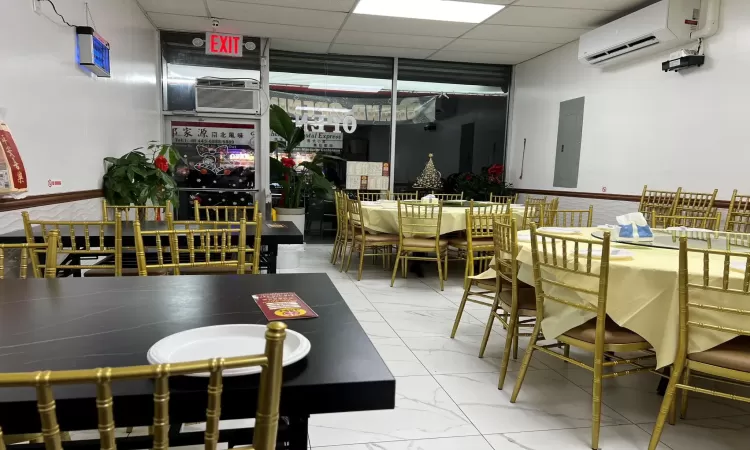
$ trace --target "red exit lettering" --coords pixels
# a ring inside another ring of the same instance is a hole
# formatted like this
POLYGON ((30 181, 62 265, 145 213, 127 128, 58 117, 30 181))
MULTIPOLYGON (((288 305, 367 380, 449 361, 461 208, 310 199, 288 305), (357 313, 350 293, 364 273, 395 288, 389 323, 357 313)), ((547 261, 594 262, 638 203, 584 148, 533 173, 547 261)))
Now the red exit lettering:
POLYGON ((243 48, 243 36, 228 35, 209 32, 206 35, 206 54, 210 54, 237 57, 241 57, 243 48))

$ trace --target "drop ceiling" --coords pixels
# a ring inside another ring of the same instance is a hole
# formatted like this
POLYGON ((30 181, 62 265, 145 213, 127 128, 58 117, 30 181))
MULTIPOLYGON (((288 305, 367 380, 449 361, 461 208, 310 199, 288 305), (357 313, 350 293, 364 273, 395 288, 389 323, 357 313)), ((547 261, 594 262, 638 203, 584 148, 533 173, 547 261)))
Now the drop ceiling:
POLYGON ((517 64, 575 40, 585 32, 653 2, 655 0, 471 0, 478 2, 506 5, 501 11, 479 24, 422 20, 351 14, 358 0, 136 0, 157 29, 180 31, 212 31, 211 18, 220 19, 217 31, 271 38, 271 49, 316 53, 330 53, 500 64, 517 64))

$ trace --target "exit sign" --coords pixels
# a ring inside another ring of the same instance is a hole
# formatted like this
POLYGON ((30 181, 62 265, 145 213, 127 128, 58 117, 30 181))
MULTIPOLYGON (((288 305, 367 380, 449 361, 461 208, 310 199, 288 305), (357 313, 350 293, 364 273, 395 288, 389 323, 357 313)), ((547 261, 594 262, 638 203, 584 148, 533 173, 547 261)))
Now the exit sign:
POLYGON ((211 32, 206 32, 206 54, 236 57, 242 57, 243 49, 243 36, 239 35, 230 35, 211 32))

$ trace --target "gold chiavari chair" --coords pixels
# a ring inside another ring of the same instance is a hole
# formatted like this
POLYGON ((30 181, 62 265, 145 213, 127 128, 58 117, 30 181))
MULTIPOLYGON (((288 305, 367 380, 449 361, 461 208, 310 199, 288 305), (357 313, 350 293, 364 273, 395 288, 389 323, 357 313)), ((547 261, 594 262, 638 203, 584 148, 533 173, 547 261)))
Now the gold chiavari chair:
POLYGON ((701 193, 681 191, 678 200, 674 215, 679 216, 706 217, 716 215, 715 200, 719 189, 715 189, 712 193, 701 193))
POLYGON ((167 269, 171 275, 181 275, 183 270, 191 274, 235 273, 244 274, 247 268, 246 223, 245 219, 241 218, 237 227, 224 221, 225 228, 207 227, 198 221, 199 228, 187 227, 183 229, 155 230, 143 231, 139 222, 134 222, 135 239, 139 273, 140 276, 148 276, 150 269, 167 269), (155 240, 156 264, 147 261, 145 254, 144 236, 153 236, 155 240))
POLYGON ((509 203, 516 204, 518 201, 518 193, 515 193, 517 194, 502 196, 504 195, 497 195, 491 194, 490 199, 491 202, 498 203, 509 203))
POLYGON ((397 240, 398 248, 391 283, 393 288, 399 264, 403 264, 402 277, 406 274, 406 267, 409 260, 436 261, 438 268, 441 291, 444 290, 444 283, 442 262, 444 257, 447 258, 448 241, 440 238, 440 228, 442 216, 442 201, 437 204, 430 204, 418 202, 404 202, 398 201, 398 212, 399 234, 397 240), (435 256, 415 256, 414 253, 425 254, 429 252, 434 252, 435 256))
POLYGON ((593 205, 590 205, 587 210, 562 210, 550 209, 546 215, 547 218, 550 223, 550 226, 559 227, 592 227, 593 219, 593 205))
POLYGON ((750 403, 750 397, 707 389, 691 385, 691 377, 697 372, 715 381, 743 385, 750 383, 750 328, 746 327, 750 309, 733 306, 750 301, 750 255, 746 252, 733 252, 710 249, 688 248, 688 237, 680 237, 678 290, 679 294, 679 342, 675 361, 649 446, 649 450, 657 448, 667 416, 671 412, 670 422, 674 423, 676 391, 682 389, 682 402, 681 415, 684 419, 687 409, 687 395, 689 391, 750 403), (692 333, 700 329, 716 333, 730 333, 739 336, 711 349, 701 352, 687 353, 692 333), (733 258, 741 267, 735 280, 730 275, 733 258), (712 272, 711 267, 718 267, 718 271, 712 272))
MULTIPOLYGON (((28 267, 31 255, 34 251, 46 252, 48 247, 49 243, 30 243, 13 244, 0 244, 0 280, 5 279, 5 271, 6 251, 18 250, 20 252, 19 269, 19 279, 27 279, 28 267)), ((54 230, 49 233, 55 233, 54 237, 51 241, 48 237, 48 242, 55 242, 57 239, 57 231, 54 230)), ((32 276, 36 277, 37 275, 32 266, 32 276)))
POLYGON ((346 206, 348 214, 349 228, 351 235, 352 243, 346 258, 346 273, 350 269, 352 254, 356 252, 359 253, 358 280, 361 280, 365 256, 381 256, 385 260, 390 257, 392 248, 398 243, 398 237, 391 234, 376 234, 368 233, 365 228, 362 213, 360 200, 349 199, 346 206), (369 249, 374 253, 365 253, 369 249))
POLYGON ((360 201, 371 201, 388 200, 389 196, 388 192, 365 192, 357 191, 357 196, 356 198, 360 201))
POLYGON ((667 216, 674 216, 682 190, 681 186, 675 191, 664 191, 648 190, 647 185, 644 185, 638 211, 641 212, 649 223, 652 214, 667 216))
MULTIPOLYGON (((464 287, 466 288, 475 272, 475 266, 479 264, 479 271, 481 272, 489 268, 489 263, 492 258, 494 250, 493 239, 493 226, 495 219, 503 214, 503 210, 499 207, 485 206, 467 208, 465 217, 466 223, 466 236, 449 239, 449 246, 457 249, 465 255, 464 287)), ((448 259, 446 256, 445 267, 445 274, 448 270, 448 259)))
MULTIPOLYGON (((60 385, 83 384, 96 385, 98 426, 101 449, 116 449, 114 410, 113 383, 137 379, 153 380, 154 389, 153 424, 153 449, 169 449, 169 383, 170 377, 209 372, 206 417, 205 450, 216 450, 218 446, 222 391, 224 370, 256 366, 261 367, 259 390, 252 447, 245 447, 256 450, 274 450, 276 446, 279 416, 279 407, 282 382, 282 360, 283 346, 286 336, 286 324, 279 322, 272 322, 267 325, 265 350, 263 354, 228 358, 216 358, 204 361, 111 368, 103 368, 65 371, 46 371, 0 374, 0 388, 32 388, 36 390, 44 441, 46 450, 63 450, 62 439, 56 411, 53 388, 60 385)), ((6 450, 2 434, 0 429, 0 450, 6 450)))
POLYGON ((547 201, 547 196, 544 196, 538 197, 530 195, 526 195, 524 198, 524 204, 535 203, 546 203, 547 201))
POLYGON ((58 264, 57 259, 53 260, 46 259, 43 265, 38 257, 48 250, 34 249, 30 252, 33 270, 37 278, 41 277, 48 266, 55 269, 76 270, 86 270, 84 276, 94 276, 98 273, 103 274, 97 276, 134 276, 133 271, 123 269, 122 262, 122 224, 121 220, 103 221, 61 221, 31 220, 28 212, 24 211, 22 215, 27 243, 32 244, 41 241, 47 244, 50 231, 57 230, 56 251, 58 256, 66 255, 71 263, 63 265, 58 264), (102 262, 92 265, 80 265, 80 257, 93 257, 106 257, 102 262), (114 246, 105 246, 105 238, 109 227, 114 231, 114 246), (70 238, 71 246, 63 246, 62 235, 70 238), (35 226, 40 231, 39 236, 35 236, 34 231, 35 226), (98 240, 92 246, 92 236, 98 240), (89 275, 94 270, 94 275, 89 275))
MULTIPOLYGON (((256 218, 254 222, 245 222, 245 234, 247 234, 247 228, 255 227, 255 233, 253 245, 248 245, 247 238, 245 238, 244 256, 245 264, 244 274, 256 274, 260 273, 260 260, 262 233, 263 225, 262 214, 254 214, 256 218)), ((216 230, 223 229, 235 229, 240 230, 243 218, 240 214, 240 221, 184 221, 174 220, 172 214, 168 214, 167 219, 169 228, 176 231, 212 229, 216 230)), ((234 265, 218 265, 212 266, 181 267, 180 272, 183 275, 216 274, 239 273, 234 265)), ((205 238, 199 237, 201 246, 205 245, 205 238)), ((242 247, 238 244, 236 247, 237 251, 241 251, 242 247)), ((235 248, 234 244, 230 243, 231 250, 235 248)), ((234 254, 230 252, 232 258, 235 258, 234 254)), ((187 253, 183 248, 182 253, 187 253)))
POLYGON ((652 214, 651 221, 651 228, 657 228, 662 225, 664 228, 675 227, 680 227, 699 228, 717 231, 720 229, 721 219, 721 212, 717 212, 712 216, 708 216, 702 217, 686 215, 666 216, 652 214))
POLYGON ((605 232, 602 240, 586 238, 574 238, 540 232, 532 223, 531 230, 532 258, 536 297, 536 321, 510 401, 515 404, 534 351, 540 351, 593 372, 592 437, 591 449, 599 449, 599 438, 601 411, 602 380, 647 371, 653 369, 641 363, 650 356, 622 359, 615 353, 646 352, 651 346, 647 341, 637 334, 616 324, 606 316, 607 293, 609 272, 610 232, 605 232), (596 314, 595 318, 555 338, 557 343, 540 346, 541 323, 544 317, 544 304, 552 301, 578 310, 586 314, 596 314), (567 345, 595 353, 593 366, 552 350, 567 345), (603 374, 603 369, 632 364, 636 369, 603 374), (594 244, 602 249, 598 274, 595 269, 593 249, 594 244), (567 300, 559 297, 561 290, 569 290, 576 300, 567 300))
POLYGON ((202 206, 199 202, 194 202, 194 220, 199 221, 223 221, 228 222, 232 221, 237 222, 244 217, 246 221, 256 221, 260 211, 257 202, 252 206, 229 206, 225 205, 217 206, 202 206))
POLYGON ((750 232, 750 195, 738 195, 738 191, 734 189, 727 215, 725 226, 725 231, 744 233, 750 232))
POLYGON ((390 200, 413 201, 420 199, 418 190, 417 192, 407 193, 395 193, 389 192, 389 196, 388 196, 390 200))
POLYGON ((109 205, 106 200, 102 200, 102 217, 104 221, 110 221, 118 217, 122 221, 133 221, 137 220, 160 221, 166 220, 166 214, 173 211, 172 203, 168 200, 165 205, 109 205))
POLYGON ((331 256, 330 263, 336 265, 337 263, 342 251, 342 247, 346 241, 346 223, 344 219, 346 212, 345 205, 342 209, 342 205, 346 204, 345 194, 340 191, 334 191, 334 197, 337 222, 336 233, 334 241, 334 245, 331 256))
POLYGON ((497 288, 490 311, 487 325, 480 349, 480 357, 483 357, 495 318, 508 330, 498 385, 498 389, 503 389, 511 352, 514 360, 518 358, 518 342, 519 336, 530 336, 530 332, 521 333, 521 327, 527 328, 533 327, 536 320, 536 298, 534 289, 517 278, 519 266, 517 260, 518 251, 517 238, 517 229, 515 219, 496 221, 494 231, 494 240, 496 260, 496 279, 495 284, 497 288))
POLYGON ((544 211, 545 215, 543 223, 547 226, 552 226, 553 221, 554 217, 548 214, 549 211, 554 211, 559 209, 559 197, 556 197, 551 200, 545 204, 544 211))
POLYGON ((459 201, 463 200, 463 192, 457 194, 437 193, 436 194, 433 190, 432 195, 434 195, 438 200, 447 201, 459 201))
POLYGON ((545 212, 546 202, 527 202, 524 206, 524 213, 521 228, 522 230, 526 230, 530 228, 531 224, 535 224, 540 227, 545 225, 545 212))

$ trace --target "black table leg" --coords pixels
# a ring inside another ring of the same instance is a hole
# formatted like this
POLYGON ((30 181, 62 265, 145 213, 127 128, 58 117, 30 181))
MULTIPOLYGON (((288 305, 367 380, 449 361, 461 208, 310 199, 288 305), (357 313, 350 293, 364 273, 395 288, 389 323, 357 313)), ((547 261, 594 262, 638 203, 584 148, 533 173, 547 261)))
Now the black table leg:
POLYGON ((288 417, 289 423, 288 432, 289 430, 288 439, 288 450, 306 450, 308 447, 308 422, 309 416, 304 416, 292 417, 288 417))
POLYGON ((657 388, 657 392, 659 396, 664 396, 669 382, 669 380, 671 373, 671 367, 665 367, 663 373, 664 377, 660 378, 659 384, 657 388))
POLYGON ((267 255, 268 261, 267 274, 277 274, 277 264, 278 248, 278 244, 268 244, 267 249, 267 255))

